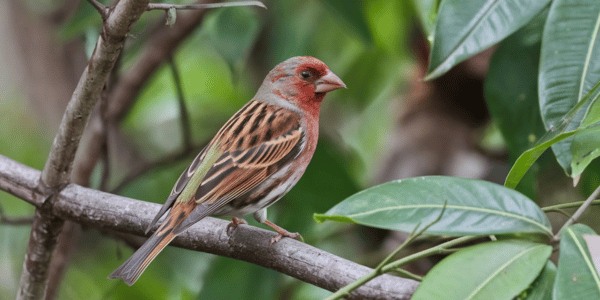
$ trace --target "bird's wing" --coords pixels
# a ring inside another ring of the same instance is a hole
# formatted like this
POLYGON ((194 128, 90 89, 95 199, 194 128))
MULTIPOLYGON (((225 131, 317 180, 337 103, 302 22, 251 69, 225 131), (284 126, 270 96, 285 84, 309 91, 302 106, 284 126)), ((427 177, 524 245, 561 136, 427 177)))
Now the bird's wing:
POLYGON ((282 166, 292 161, 303 150, 305 133, 300 121, 300 117, 297 113, 258 101, 251 101, 230 119, 221 129, 210 144, 201 152, 190 166, 180 177, 167 201, 155 219, 154 224, 171 206, 184 204, 194 206, 192 213, 177 227, 176 231, 180 232, 204 217, 213 213, 230 201, 247 193, 263 182, 282 166))

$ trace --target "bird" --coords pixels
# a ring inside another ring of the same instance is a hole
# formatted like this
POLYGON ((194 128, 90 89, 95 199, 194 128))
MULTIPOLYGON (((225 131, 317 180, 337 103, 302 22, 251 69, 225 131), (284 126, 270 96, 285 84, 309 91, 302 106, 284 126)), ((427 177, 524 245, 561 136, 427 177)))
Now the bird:
POLYGON ((327 93, 345 87, 345 83, 320 60, 309 56, 296 56, 281 62, 268 73, 254 97, 249 101, 224 124, 209 143, 182 173, 174 185, 164 204, 146 230, 146 234, 158 224, 157 228, 141 247, 108 277, 112 279, 121 279, 131 287, 153 260, 177 235, 207 216, 232 216, 232 221, 227 227, 228 235, 240 224, 246 223, 242 217, 251 213, 257 221, 274 229, 278 233, 270 242, 275 243, 284 237, 299 238, 299 233, 291 233, 267 219, 267 208, 280 199, 295 185, 304 173, 315 151, 318 139, 320 106, 327 93))

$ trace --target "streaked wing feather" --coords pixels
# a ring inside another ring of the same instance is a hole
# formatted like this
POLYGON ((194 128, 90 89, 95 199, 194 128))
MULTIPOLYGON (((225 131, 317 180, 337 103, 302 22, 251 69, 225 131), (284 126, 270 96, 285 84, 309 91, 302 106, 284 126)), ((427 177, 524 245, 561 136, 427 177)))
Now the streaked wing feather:
POLYGON ((208 147, 211 147, 211 143, 201 151, 197 155, 192 162, 182 173, 174 185, 169 196, 159 211, 146 229, 145 233, 147 234, 158 222, 162 216, 166 214, 168 210, 172 207, 189 182, 192 177, 196 174, 196 170, 201 166, 203 161, 206 156, 208 147))
POLYGON ((242 108, 224 125, 211 142, 196 158, 190 166, 180 177, 163 207, 152 223, 151 227, 174 205, 194 199, 197 205, 193 212, 180 224, 174 229, 178 234, 201 219, 216 212, 229 202, 251 191, 262 183, 282 166, 292 161, 294 157, 300 153, 304 145, 303 140, 305 133, 300 123, 300 117, 297 113, 258 101, 251 101, 242 108), (210 168, 205 172, 201 172, 202 178, 190 179, 196 175, 196 169, 207 168, 205 160, 207 149, 217 149, 218 157, 212 157, 206 160, 211 162, 210 168), (191 196, 189 191, 192 183, 199 185, 191 196))

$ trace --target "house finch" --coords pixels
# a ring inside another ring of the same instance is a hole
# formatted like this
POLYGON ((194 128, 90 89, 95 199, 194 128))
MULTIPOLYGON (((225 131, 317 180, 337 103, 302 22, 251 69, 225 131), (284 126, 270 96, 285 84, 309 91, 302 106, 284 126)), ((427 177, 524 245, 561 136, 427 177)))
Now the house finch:
POLYGON ((197 155, 191 164, 180 176, 165 203, 149 226, 146 233, 166 214, 166 216, 152 236, 124 263, 111 274, 109 278, 120 278, 130 285, 134 283, 150 263, 178 234, 208 215, 228 215, 234 217, 228 231, 244 221, 236 218, 252 213, 256 220, 273 228, 278 234, 271 242, 275 242, 284 237, 299 238, 299 233, 291 233, 268 220, 266 208, 281 198, 294 186, 303 174, 314 153, 318 138, 318 125, 320 106, 326 93, 344 87, 344 82, 321 61, 312 57, 293 57, 281 63, 269 72, 255 96, 225 123, 208 145, 197 155))

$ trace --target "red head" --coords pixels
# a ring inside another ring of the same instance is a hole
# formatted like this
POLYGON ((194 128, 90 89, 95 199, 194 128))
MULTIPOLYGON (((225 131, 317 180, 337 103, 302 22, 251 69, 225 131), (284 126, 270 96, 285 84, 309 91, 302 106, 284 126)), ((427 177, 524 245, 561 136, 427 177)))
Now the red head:
POLYGON ((295 107, 307 112, 313 112, 318 114, 319 107, 326 93, 346 86, 340 78, 332 72, 326 64, 316 58, 307 56, 293 57, 281 63, 269 72, 258 92, 256 98, 266 101, 280 102, 284 100, 295 107))

